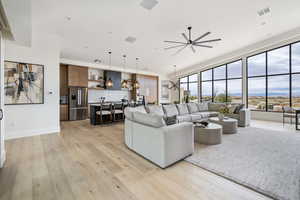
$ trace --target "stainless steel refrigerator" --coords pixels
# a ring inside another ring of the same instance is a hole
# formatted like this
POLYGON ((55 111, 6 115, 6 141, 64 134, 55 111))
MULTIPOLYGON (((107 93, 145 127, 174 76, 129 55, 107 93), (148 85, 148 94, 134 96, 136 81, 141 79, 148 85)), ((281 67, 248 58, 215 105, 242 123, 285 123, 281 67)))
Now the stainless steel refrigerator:
POLYGON ((70 87, 69 90, 69 120, 82 120, 87 119, 88 111, 88 92, 87 88, 77 87, 70 87))

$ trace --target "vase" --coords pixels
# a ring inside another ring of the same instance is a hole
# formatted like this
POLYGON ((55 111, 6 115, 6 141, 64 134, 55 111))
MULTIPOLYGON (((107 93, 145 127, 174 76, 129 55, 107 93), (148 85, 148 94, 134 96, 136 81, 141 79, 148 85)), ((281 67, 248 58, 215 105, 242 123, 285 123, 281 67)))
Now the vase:
POLYGON ((218 115, 219 120, 222 121, 224 120, 224 114, 220 113, 218 115))

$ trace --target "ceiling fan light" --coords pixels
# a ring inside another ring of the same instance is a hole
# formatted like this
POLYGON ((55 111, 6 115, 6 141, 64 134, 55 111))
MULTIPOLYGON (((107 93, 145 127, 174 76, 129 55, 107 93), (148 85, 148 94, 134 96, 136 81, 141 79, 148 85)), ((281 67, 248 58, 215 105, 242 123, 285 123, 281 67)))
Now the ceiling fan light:
POLYGON ((105 82, 106 87, 110 88, 113 87, 113 82, 110 77, 106 82, 106 84, 105 82))

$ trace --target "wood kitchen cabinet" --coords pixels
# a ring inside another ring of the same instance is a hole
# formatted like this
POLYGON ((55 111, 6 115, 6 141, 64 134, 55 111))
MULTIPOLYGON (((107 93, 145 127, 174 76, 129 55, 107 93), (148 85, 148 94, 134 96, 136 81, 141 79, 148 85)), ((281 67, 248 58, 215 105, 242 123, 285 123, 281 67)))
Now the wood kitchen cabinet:
POLYGON ((68 94, 68 67, 67 65, 61 64, 60 67, 60 96, 67 96, 68 94))
POLYGON ((69 120, 68 115, 68 105, 60 105, 60 121, 65 121, 69 120))
POLYGON ((68 86, 81 87, 88 87, 88 68, 86 67, 73 66, 69 65, 68 68, 68 86))

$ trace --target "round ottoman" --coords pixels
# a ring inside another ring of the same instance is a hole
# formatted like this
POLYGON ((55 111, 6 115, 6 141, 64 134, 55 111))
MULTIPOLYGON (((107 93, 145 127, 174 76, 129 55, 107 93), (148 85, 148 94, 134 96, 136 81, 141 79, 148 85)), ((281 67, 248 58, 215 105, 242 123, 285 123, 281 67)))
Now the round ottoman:
POLYGON ((218 120, 220 119, 217 117, 211 117, 213 118, 209 118, 209 120, 210 122, 218 124, 222 126, 223 128, 223 134, 233 134, 237 133, 238 121, 238 120, 231 118, 229 118, 227 117, 222 120, 218 120))
POLYGON ((209 123, 207 127, 202 127, 195 124, 194 129, 194 140, 199 143, 204 144, 211 145, 220 144, 222 141, 222 126, 214 123, 209 123))

